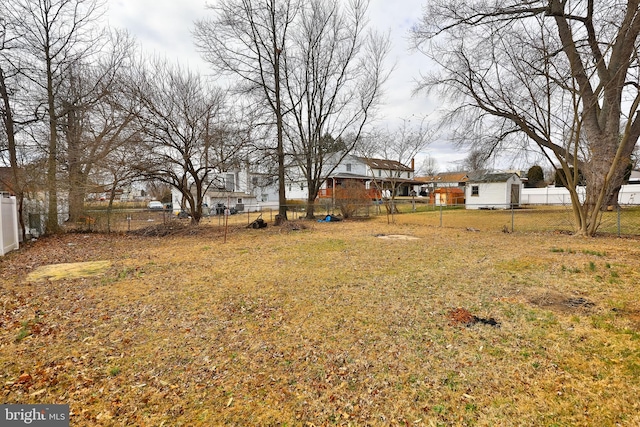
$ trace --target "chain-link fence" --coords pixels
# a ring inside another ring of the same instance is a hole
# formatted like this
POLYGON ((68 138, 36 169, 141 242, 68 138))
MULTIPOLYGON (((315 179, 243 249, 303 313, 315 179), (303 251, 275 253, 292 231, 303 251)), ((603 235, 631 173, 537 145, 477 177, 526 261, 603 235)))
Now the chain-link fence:
MULTIPOLYGON (((481 230, 497 230, 507 232, 574 232, 577 228, 574 214, 571 205, 557 206, 522 206, 514 207, 507 205, 490 207, 465 205, 449 206, 422 205, 400 200, 397 205, 397 212, 417 212, 424 218, 424 223, 433 226, 461 228, 469 228, 481 230)), ((598 229, 599 233, 623 236, 640 235, 640 205, 622 205, 617 208, 602 212, 598 229)))
MULTIPOLYGON (((408 219, 426 226, 469 229, 488 231, 521 232, 573 232, 576 228, 575 220, 571 206, 522 206, 513 208, 507 205, 488 208, 484 206, 456 205, 435 205, 416 200, 399 199, 392 201, 378 201, 350 205, 347 217, 356 218, 387 216, 390 222, 403 222, 408 219)), ((191 221, 190 217, 183 213, 179 215, 169 210, 129 209, 90 209, 74 223, 64 222, 65 229, 71 230, 105 232, 126 232, 152 226, 165 225, 177 221, 187 224, 191 221)), ((623 205, 610 211, 602 212, 599 233, 621 236, 640 236, 640 205, 623 205)), ((236 226, 249 225, 259 217, 271 225, 279 212, 277 207, 253 206, 246 205, 244 211, 238 212, 232 211, 228 216, 214 210, 210 213, 205 211, 200 223, 218 226, 231 225, 236 226)), ((314 214, 316 219, 323 219, 329 215, 345 218, 345 211, 338 206, 325 202, 314 205, 314 214)), ((44 232, 45 217, 44 213, 29 213, 25 226, 36 236, 44 232)), ((287 205, 287 219, 292 220, 307 218, 306 204, 298 202, 287 205)), ((59 218, 67 218, 66 213, 61 213, 59 218)))
MULTIPOLYGON (((419 223, 429 226, 473 229, 482 230, 494 230, 508 232, 562 232, 570 233, 576 230, 576 220, 570 204, 550 206, 546 205, 526 206, 494 205, 490 208, 484 205, 437 205, 425 203, 420 200, 401 199, 392 201, 381 201, 365 204, 358 207, 353 216, 367 216, 388 215, 395 222, 394 214, 416 213, 419 223)), ((640 205, 621 205, 614 209, 602 212, 598 232, 611 235, 624 236, 640 235, 640 205)), ((327 213, 340 213, 339 209, 327 209, 327 213)))

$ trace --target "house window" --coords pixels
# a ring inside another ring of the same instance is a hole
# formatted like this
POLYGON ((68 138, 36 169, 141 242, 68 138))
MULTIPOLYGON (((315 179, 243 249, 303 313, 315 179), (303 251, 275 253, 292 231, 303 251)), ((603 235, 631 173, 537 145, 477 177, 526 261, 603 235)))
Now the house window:
POLYGON ((351 172, 352 170, 352 165, 349 163, 347 163, 346 166, 346 170, 347 172, 351 172))
POLYGON ((270 200, 269 199, 268 194, 261 194, 261 200, 262 202, 266 202, 270 200))
POLYGON ((381 170, 378 170, 378 177, 381 177, 381 170))
POLYGON ((252 185, 257 186, 258 184, 258 178, 257 176, 253 176, 251 179, 252 185))
POLYGON ((243 200, 242 198, 238 198, 237 201, 238 204, 242 204, 243 203, 242 199, 243 200))
POLYGON ((479 187, 478 185, 475 185, 471 186, 471 196, 479 197, 479 187))

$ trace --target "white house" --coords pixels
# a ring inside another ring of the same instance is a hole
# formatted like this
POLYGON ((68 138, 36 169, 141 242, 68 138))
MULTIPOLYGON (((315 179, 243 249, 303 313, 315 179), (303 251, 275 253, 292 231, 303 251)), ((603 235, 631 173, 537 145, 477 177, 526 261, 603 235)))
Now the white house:
MULTIPOLYGON (((418 182, 414 180, 414 169, 396 161, 366 158, 347 155, 336 165, 340 157, 336 155, 333 159, 328 159, 324 167, 327 178, 322 185, 317 197, 327 199, 333 198, 335 191, 350 182, 357 182, 365 188, 372 199, 380 198, 382 194, 390 194, 394 190, 396 195, 407 196, 418 182), (333 168, 332 173, 327 172, 333 168)), ((252 172, 249 163, 243 163, 237 167, 218 174, 215 178, 216 184, 203 197, 203 202, 213 209, 220 204, 242 211, 259 211, 266 207, 278 209, 279 200, 277 176, 252 172)), ((285 192, 287 200, 307 200, 308 196, 307 184, 297 167, 289 166, 286 172, 285 192)), ((179 212, 182 204, 182 195, 174 188, 172 192, 172 201, 174 212, 179 212)))
POLYGON ((475 176, 470 176, 466 183, 465 192, 465 205, 466 209, 504 209, 520 205, 523 184, 519 176, 514 173, 488 173, 475 176))
MULTIPOLYGON (((367 175, 367 168, 366 164, 354 156, 348 155, 339 163, 340 155, 337 154, 325 160, 322 175, 328 178, 322 183, 320 191, 321 196, 327 193, 331 193, 335 186, 339 186, 339 183, 346 179, 356 179, 362 181, 366 181, 370 179, 367 175), (333 169, 331 173, 328 172, 333 169)), ((308 200, 308 192, 307 183, 302 172, 294 164, 287 169, 287 181, 285 184, 286 196, 287 200, 308 200)))
MULTIPOLYGON (((336 166, 339 156, 327 161, 325 166, 327 178, 322 184, 318 194, 318 198, 332 198, 335 191, 350 182, 358 182, 369 192, 372 199, 379 198, 381 192, 390 196, 391 191, 395 191, 396 195, 409 196, 414 185, 419 184, 414 179, 414 169, 399 162, 390 160, 360 157, 352 155, 347 155, 336 166), (331 173, 327 172, 335 166, 331 173)), ((294 170, 288 170, 289 179, 286 184, 286 195, 288 200, 307 200, 308 194, 308 189, 300 173, 296 174, 294 170)))
MULTIPOLYGON (((234 208, 239 212, 249 212, 260 211, 264 208, 278 208, 278 196, 277 179, 270 175, 251 172, 249 164, 245 163, 238 167, 232 168, 213 177, 214 182, 203 196, 203 204, 207 205, 212 214, 216 214, 216 207, 225 206, 229 208, 234 208)), ((182 194, 175 188, 171 188, 173 212, 179 213, 183 205, 182 194)), ((208 213, 203 208, 203 213, 208 213)))

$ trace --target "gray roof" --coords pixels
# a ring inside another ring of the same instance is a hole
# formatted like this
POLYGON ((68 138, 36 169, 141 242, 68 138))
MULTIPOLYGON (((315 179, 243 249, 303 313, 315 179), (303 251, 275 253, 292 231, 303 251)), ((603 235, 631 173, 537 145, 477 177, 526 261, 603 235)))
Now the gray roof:
POLYGON ((373 180, 374 178, 370 176, 350 173, 344 172, 339 172, 329 176, 328 178, 352 179, 373 180))
POLYGON ((413 169, 397 161, 391 160, 371 158, 361 157, 356 157, 361 161, 367 164, 369 167, 379 169, 399 171, 413 171, 413 169))
POLYGON ((483 183, 483 182, 487 183, 504 182, 508 181, 511 177, 516 176, 517 178, 517 174, 513 173, 485 173, 487 174, 470 175, 468 182, 478 182, 483 183))

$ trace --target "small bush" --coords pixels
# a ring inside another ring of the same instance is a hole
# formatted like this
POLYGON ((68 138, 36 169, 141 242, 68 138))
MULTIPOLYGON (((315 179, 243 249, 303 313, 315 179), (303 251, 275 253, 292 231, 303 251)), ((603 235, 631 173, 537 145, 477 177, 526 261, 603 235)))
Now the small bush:
POLYGON ((358 209, 364 206, 368 206, 371 202, 368 192, 363 183, 352 181, 345 181, 342 185, 342 187, 336 188, 336 205, 340 210, 341 213, 344 218, 349 218, 355 216, 357 213, 358 209))

